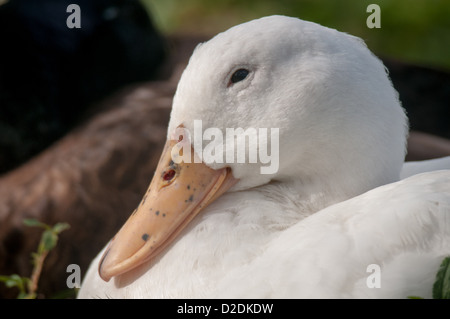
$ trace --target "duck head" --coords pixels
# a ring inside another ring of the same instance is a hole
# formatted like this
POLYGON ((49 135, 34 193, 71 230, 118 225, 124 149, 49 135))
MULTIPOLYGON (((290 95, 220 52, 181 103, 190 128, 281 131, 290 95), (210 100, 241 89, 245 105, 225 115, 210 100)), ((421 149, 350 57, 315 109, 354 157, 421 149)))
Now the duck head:
POLYGON ((265 185, 272 182, 309 184, 338 192, 346 199, 376 187, 397 180, 404 160, 408 126, 406 117, 381 61, 372 54, 360 39, 317 24, 283 16, 270 16, 239 25, 219 34, 196 48, 179 82, 174 98, 166 145, 149 188, 137 209, 112 240, 99 265, 100 276, 105 280, 128 271, 159 255, 204 208, 226 191, 240 191, 265 185))

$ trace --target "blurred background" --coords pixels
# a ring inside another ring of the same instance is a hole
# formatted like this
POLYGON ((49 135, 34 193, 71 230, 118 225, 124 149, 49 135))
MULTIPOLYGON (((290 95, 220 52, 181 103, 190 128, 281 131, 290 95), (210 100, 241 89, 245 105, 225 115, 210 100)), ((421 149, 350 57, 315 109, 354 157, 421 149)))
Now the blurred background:
MULTIPOLYGON (((361 37, 375 54, 383 59, 410 119, 412 133, 409 140, 408 161, 450 155, 450 22, 450 0, 244 0, 0 0, 0 275, 20 274, 27 277, 31 272, 30 254, 36 250, 42 231, 22 224, 25 218, 35 218, 49 225, 66 221, 71 227, 62 233, 55 249, 47 256, 39 283, 38 298, 75 296, 76 291, 66 289, 67 265, 79 264, 83 276, 91 261, 117 231, 139 203, 151 179, 165 140, 172 100, 179 77, 196 45, 233 26, 263 16, 277 14, 299 17, 361 37), (66 24, 68 4, 79 4, 81 11, 81 29, 69 29, 66 24), (379 4, 381 11, 381 29, 369 29, 366 24, 368 15, 367 6, 372 3, 379 4)), ((18 292, 0 283, 0 298, 14 298, 18 292)))
POLYGON ((173 47, 174 38, 200 42, 237 24, 267 15, 279 14, 292 16, 311 21, 361 37, 372 51, 385 60, 395 86, 403 96, 402 101, 410 114, 413 127, 450 137, 450 132, 444 128, 447 105, 439 104, 450 99, 445 73, 450 70, 450 2, 446 0, 415 0, 377 1, 381 11, 381 28, 368 29, 366 21, 369 15, 366 8, 374 1, 332 0, 249 0, 245 1, 229 0, 208 1, 204 0, 76 0, 0 0, 0 35, 3 45, 0 55, 0 155, 0 174, 18 166, 54 142, 77 124, 95 104, 125 86, 158 78, 163 62, 180 53, 181 47, 173 47), (76 2, 81 8, 81 29, 71 29, 66 26, 67 6, 76 2), (421 70, 404 68, 405 64, 426 68, 421 70), (416 123, 415 118, 430 119, 430 123, 416 123), (438 129, 434 129, 435 120, 440 121, 438 129), (427 103, 427 109, 418 107, 427 103))
MULTIPOLYGON (((415 131, 430 133, 450 139, 450 0, 418 0, 414 1, 404 0, 357 0, 281 0, 277 1, 267 0, 220 0, 216 1, 200 0, 141 0, 152 15, 159 30, 167 35, 177 34, 186 37, 199 34, 206 39, 235 25, 264 16, 277 14, 297 17, 315 22, 362 38, 370 49, 383 60, 390 73, 391 79, 409 116, 411 129, 414 131, 410 138, 411 142, 407 159, 423 159, 432 154, 426 150, 425 143, 432 148, 442 146, 415 131), (366 22, 371 13, 366 10, 371 3, 377 4, 381 11, 381 28, 368 28, 366 22)), ((445 151, 440 151, 433 156, 446 154, 450 149, 449 145, 444 145, 445 151)))
POLYGON ((249 0, 245 1, 233 0, 219 0, 215 1, 201 0, 141 0, 151 12, 159 29, 164 33, 201 33, 208 35, 223 31, 232 26, 246 21, 268 15, 278 14, 292 16, 311 21, 355 35, 365 40, 370 49, 380 55, 394 58, 407 62, 450 70, 450 2, 446 0, 417 0, 413 1, 405 0, 341 0, 337 1, 329 0, 249 0), (366 13, 367 6, 372 3, 380 5, 381 11, 381 29, 369 29, 366 25, 366 20, 370 13, 366 13))

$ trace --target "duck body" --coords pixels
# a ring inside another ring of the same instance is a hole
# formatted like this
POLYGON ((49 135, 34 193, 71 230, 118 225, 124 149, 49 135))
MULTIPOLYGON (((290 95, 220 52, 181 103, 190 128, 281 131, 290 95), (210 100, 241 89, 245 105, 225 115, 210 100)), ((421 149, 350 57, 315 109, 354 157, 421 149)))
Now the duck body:
POLYGON ((228 193, 214 203, 181 235, 181 239, 172 245, 161 259, 141 265, 134 271, 117 277, 107 283, 99 277, 97 267, 102 253, 93 262, 78 298, 361 298, 406 298, 411 295, 430 298, 436 273, 443 258, 449 254, 450 248, 449 214, 450 208, 450 170, 419 174, 401 181, 377 188, 354 198, 328 207, 300 221, 295 199, 281 196, 287 192, 278 186, 271 186, 269 190, 228 193), (368 284, 372 274, 371 265, 379 266, 379 287, 368 284), (283 214, 274 218, 273 210, 283 214), (278 201, 274 202, 275 194, 278 201))
MULTIPOLYGON (((201 118, 204 127, 222 129, 233 127, 279 127, 279 168, 274 174, 260 174, 260 163, 200 163, 211 169, 211 175, 231 171, 234 182, 204 208, 188 222, 165 233, 161 229, 146 228, 145 224, 150 211, 160 207, 159 198, 171 194, 170 200, 183 208, 179 182, 187 168, 180 168, 167 160, 164 151, 151 185, 141 204, 111 242, 92 263, 79 294, 79 298, 309 298, 353 298, 378 297, 405 298, 410 295, 430 296, 434 276, 443 257, 450 253, 450 170, 431 171, 426 163, 417 164, 411 169, 404 164, 407 129, 407 119, 382 64, 359 39, 306 21, 282 16, 271 16, 239 25, 219 35, 197 48, 181 78, 174 99, 167 140, 178 140, 176 129, 182 127, 194 132, 193 122, 201 118), (379 270, 377 288, 368 284, 373 266, 379 270), (167 170, 176 167, 175 182, 165 183, 167 170), (169 240, 155 250, 161 231, 169 240), (239 69, 247 71, 237 81, 234 76, 239 69)), ((203 142, 228 152, 233 140, 203 142)), ((432 169, 450 168, 450 158, 443 158, 432 169)))
POLYGON ((330 206, 291 226, 272 241, 261 256, 250 264, 228 274, 222 281, 225 285, 218 288, 221 297, 244 298, 248 297, 265 298, 396 298, 404 299, 408 296, 419 296, 430 298, 436 273, 442 260, 447 256, 450 248, 449 224, 448 217, 450 198, 449 171, 437 171, 419 175, 375 189, 349 200, 330 206), (372 282, 375 268, 378 272, 378 285, 372 282))

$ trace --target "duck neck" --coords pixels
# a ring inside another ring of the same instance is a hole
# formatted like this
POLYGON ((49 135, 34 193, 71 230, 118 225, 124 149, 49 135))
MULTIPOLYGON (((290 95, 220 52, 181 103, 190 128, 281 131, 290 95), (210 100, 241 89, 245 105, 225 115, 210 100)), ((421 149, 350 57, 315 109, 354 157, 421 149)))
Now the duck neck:
POLYGON ((309 180, 302 180, 298 180, 280 183, 274 182, 269 184, 261 190, 261 191, 271 197, 270 192, 276 188, 279 196, 277 200, 280 206, 295 210, 299 214, 299 218, 302 219, 311 215, 326 207, 341 201, 347 199, 345 195, 338 191, 333 191, 325 181, 309 180))
POLYGON ((325 184, 312 181, 304 181, 297 181, 281 182, 273 181, 267 184, 249 189, 228 193, 224 199, 228 204, 232 203, 233 207, 237 207, 235 211, 242 212, 247 215, 252 214, 254 218, 268 225, 277 225, 280 230, 288 227, 324 208, 348 198, 345 195, 338 192, 331 192, 325 184))

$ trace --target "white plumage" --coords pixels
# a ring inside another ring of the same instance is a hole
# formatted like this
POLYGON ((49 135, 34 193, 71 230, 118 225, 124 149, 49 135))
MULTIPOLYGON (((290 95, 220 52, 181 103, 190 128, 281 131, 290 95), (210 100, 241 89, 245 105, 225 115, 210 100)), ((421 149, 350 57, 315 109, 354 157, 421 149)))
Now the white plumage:
POLYGON ((203 126, 223 129, 233 127, 280 128, 279 170, 271 175, 260 174, 258 163, 213 163, 207 165, 217 170, 229 165, 238 183, 202 211, 161 254, 154 259, 105 283, 99 276, 97 270, 101 254, 94 260, 84 280, 78 297, 147 298, 200 298, 204 297, 285 298, 378 298, 405 298, 410 295, 430 296, 435 274, 442 259, 450 253, 450 169, 414 175, 429 170, 450 168, 450 157, 428 163, 403 164, 407 131, 406 117, 382 64, 359 39, 313 23, 282 16, 273 16, 252 21, 233 28, 198 46, 181 78, 174 100, 168 136, 181 124, 193 133, 193 120, 202 120, 203 126), (370 288, 367 283, 370 265, 380 266, 380 288, 370 288), (243 80, 230 85, 230 77, 237 69, 246 69, 250 74, 243 80), (399 177, 412 177, 399 181, 399 177))

